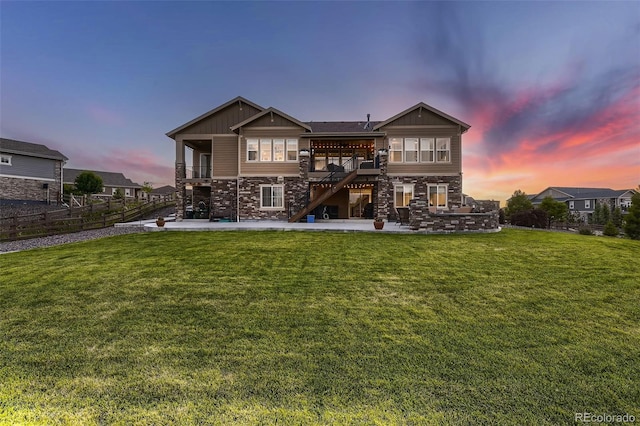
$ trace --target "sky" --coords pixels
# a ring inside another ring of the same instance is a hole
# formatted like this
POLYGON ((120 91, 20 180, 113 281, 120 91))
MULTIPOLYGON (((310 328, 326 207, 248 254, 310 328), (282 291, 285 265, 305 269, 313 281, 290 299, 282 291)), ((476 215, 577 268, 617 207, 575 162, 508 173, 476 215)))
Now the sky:
POLYGON ((138 183, 150 182, 156 187, 174 183, 175 144, 165 133, 240 95, 262 106, 272 106, 302 121, 363 120, 369 112, 373 121, 384 120, 422 101, 473 126, 463 137, 463 192, 478 199, 506 200, 517 188, 533 195, 551 186, 634 188, 640 184, 640 1, 576 2, 368 2, 311 2, 33 1, 4 1, 0 1, 0 137, 45 144, 70 158, 65 167, 120 172, 138 183))

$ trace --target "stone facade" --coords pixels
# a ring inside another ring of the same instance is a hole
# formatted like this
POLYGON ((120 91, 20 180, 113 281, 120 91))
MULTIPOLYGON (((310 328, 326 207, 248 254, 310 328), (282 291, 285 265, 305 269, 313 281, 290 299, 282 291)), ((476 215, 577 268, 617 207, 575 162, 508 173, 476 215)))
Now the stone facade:
POLYGON ((176 221, 183 221, 186 205, 186 188, 184 180, 186 175, 186 167, 184 163, 175 163, 176 201, 176 221))
MULTIPOLYGON (((447 202, 449 210, 462 206, 462 179, 459 174, 458 176, 396 176, 386 179, 390 182, 386 188, 387 196, 382 198, 378 203, 386 203, 387 206, 390 206, 388 216, 389 220, 397 220, 397 214, 393 209, 394 186, 398 184, 412 184, 414 187, 414 198, 419 199, 426 203, 428 199, 428 186, 435 184, 448 184, 447 202)), ((381 175, 381 179, 385 179, 384 176, 381 175)))
POLYGON ((36 201, 51 204, 59 204, 61 201, 61 195, 60 172, 56 168, 56 181, 24 178, 0 177, 0 193, 4 199, 15 200, 21 200, 36 201))
POLYGON ((498 211, 496 210, 485 213, 434 213, 430 212, 427 200, 415 199, 410 201, 410 229, 436 233, 469 232, 494 232, 499 230, 498 211))
POLYGON ((277 177, 245 177, 239 179, 239 220, 287 220, 289 216, 289 209, 290 205, 293 211, 296 209, 295 205, 299 204, 301 195, 306 193, 308 186, 306 182, 299 178, 288 177, 281 179, 277 177), (262 185, 284 185, 284 204, 282 208, 261 208, 260 201, 260 189, 262 185))

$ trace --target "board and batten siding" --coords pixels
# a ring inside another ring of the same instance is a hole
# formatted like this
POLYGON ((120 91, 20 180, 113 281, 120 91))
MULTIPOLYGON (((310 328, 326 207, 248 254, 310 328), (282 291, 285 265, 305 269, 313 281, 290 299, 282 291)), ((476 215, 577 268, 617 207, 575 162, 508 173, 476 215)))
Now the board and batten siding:
POLYGON ((433 128, 416 127, 414 128, 396 128, 386 127, 387 134, 386 145, 385 149, 389 149, 389 140, 392 138, 404 138, 451 137, 450 145, 451 163, 440 163, 436 162, 430 163, 398 163, 389 161, 387 173, 390 175, 401 175, 414 174, 418 175, 431 174, 429 175, 439 174, 448 175, 461 173, 462 169, 462 160, 461 137, 457 127, 451 127, 449 121, 449 126, 433 128))
POLYGON ((0 165, 0 175, 42 179, 49 179, 55 181, 56 177, 56 167, 60 167, 60 161, 58 160, 40 158, 15 154, 3 154, 11 156, 11 165, 0 165))
POLYGON ((235 135, 232 136, 214 137, 213 142, 212 149, 213 177, 234 177, 238 175, 238 137, 235 135))
POLYGON ((210 116, 197 122, 186 128, 182 129, 180 133, 189 134, 226 134, 230 133, 230 128, 260 112, 261 111, 247 104, 242 103, 242 111, 236 102, 210 116))

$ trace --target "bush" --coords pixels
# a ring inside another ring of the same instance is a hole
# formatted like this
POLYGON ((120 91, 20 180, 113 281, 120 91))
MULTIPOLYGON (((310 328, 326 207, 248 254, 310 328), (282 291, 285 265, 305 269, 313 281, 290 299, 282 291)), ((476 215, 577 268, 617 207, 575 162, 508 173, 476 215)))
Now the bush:
POLYGON ((579 234, 582 235, 593 235, 593 234, 592 230, 588 227, 581 227, 579 230, 579 234))
POLYGON ((606 224, 603 230, 603 235, 615 237, 619 235, 619 230, 611 220, 609 220, 606 224))
POLYGON ((533 209, 531 210, 518 212, 511 215, 511 224, 517 226, 531 227, 536 228, 543 229, 547 227, 548 223, 548 217, 547 213, 543 210, 539 209, 533 209))

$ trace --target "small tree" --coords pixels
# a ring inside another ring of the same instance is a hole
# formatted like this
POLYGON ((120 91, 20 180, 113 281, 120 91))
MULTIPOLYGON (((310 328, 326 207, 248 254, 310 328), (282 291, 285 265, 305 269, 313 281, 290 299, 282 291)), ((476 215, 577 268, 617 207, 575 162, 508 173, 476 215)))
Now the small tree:
POLYGON ((150 195, 153 189, 153 187, 152 183, 145 181, 141 189, 146 195, 147 202, 148 201, 150 201, 150 195))
POLYGON ((92 172, 88 171, 84 171, 78 175, 75 180, 75 186, 78 191, 83 194, 92 194, 102 192, 103 184, 102 178, 96 174, 92 172))
POLYGON ((640 192, 636 193, 632 196, 632 201, 627 214, 624 218, 625 223, 624 228, 625 233, 629 238, 634 239, 640 239, 640 192))
POLYGON ((532 209, 527 211, 522 211, 515 213, 511 216, 511 224, 516 226, 520 226, 537 228, 542 229, 547 227, 548 222, 548 218, 547 214, 544 210, 540 209, 532 209))
POLYGON ((602 205, 598 202, 596 200, 596 202, 593 213, 592 213, 590 222, 593 224, 599 225, 603 224, 602 205))
POLYGON ((603 235, 616 237, 619 233, 619 232, 618 228, 614 225, 612 221, 609 220, 606 224, 603 230, 603 235))
POLYGON ((116 189, 112 196, 113 199, 117 199, 120 200, 124 198, 124 194, 121 188, 116 188, 116 189))
POLYGON ((615 226, 619 228, 621 228, 623 224, 623 219, 622 212, 619 206, 616 206, 613 210, 612 212, 611 219, 615 226))
POLYGON ((506 215, 509 219, 514 214, 521 212, 526 211, 533 209, 533 205, 528 196, 524 192, 520 190, 516 190, 508 201, 506 209, 506 215))
POLYGON ((602 224, 607 224, 611 218, 611 213, 610 208, 608 203, 603 203, 602 206, 602 213, 601 211, 602 217, 602 224))
POLYGON ((568 211, 567 205, 565 203, 554 200, 551 196, 545 197, 540 205, 540 209, 544 210, 548 214, 549 226, 552 221, 562 221, 566 220, 568 211))

